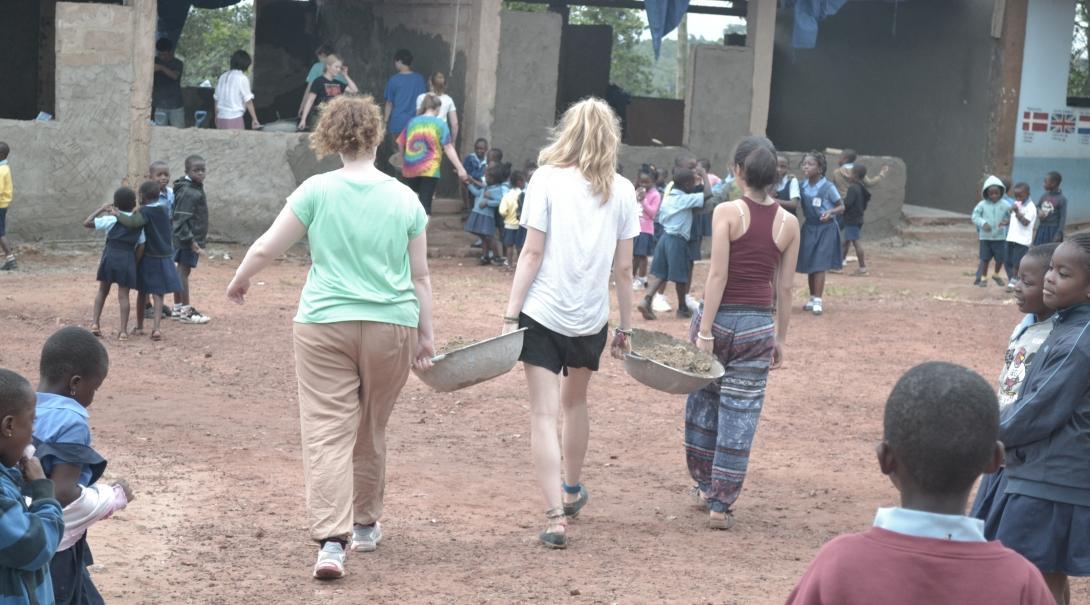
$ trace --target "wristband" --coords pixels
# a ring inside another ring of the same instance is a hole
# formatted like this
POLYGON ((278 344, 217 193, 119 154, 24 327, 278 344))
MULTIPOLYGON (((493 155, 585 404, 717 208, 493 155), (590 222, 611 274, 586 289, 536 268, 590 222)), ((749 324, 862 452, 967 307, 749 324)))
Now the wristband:
POLYGON ((518 323, 520 318, 516 317, 512 317, 504 315, 503 318, 504 322, 509 323, 518 323))
POLYGON ((705 336, 699 332, 697 334, 697 338, 704 341, 713 341, 715 340, 714 336, 705 336))
POLYGON ((622 334, 626 336, 631 336, 632 332, 632 330, 630 329, 626 330, 618 327, 614 329, 614 335, 620 335, 622 334))

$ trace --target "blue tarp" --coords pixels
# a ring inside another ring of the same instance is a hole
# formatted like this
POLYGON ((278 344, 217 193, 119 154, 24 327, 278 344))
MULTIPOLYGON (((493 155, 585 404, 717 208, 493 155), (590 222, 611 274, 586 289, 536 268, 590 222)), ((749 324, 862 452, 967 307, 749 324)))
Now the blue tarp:
POLYGON ((177 44, 191 7, 210 9, 223 8, 237 4, 242 0, 157 0, 157 7, 158 13, 156 38, 168 38, 177 44))
POLYGON ((678 27, 689 6, 689 0, 644 0, 655 57, 659 57, 662 38, 678 27))
POLYGON ((812 49, 816 46, 818 31, 818 24, 823 20, 837 13, 848 0, 780 0, 780 9, 787 8, 794 6, 794 26, 792 40, 792 47, 798 49, 812 49))

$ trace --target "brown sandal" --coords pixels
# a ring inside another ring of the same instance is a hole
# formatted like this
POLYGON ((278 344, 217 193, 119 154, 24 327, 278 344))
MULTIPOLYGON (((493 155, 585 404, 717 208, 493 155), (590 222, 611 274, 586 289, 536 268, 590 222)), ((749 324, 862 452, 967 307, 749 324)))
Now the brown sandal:
POLYGON ((102 333, 99 324, 93 323, 90 327, 90 331, 93 335, 97 337, 101 337, 102 333))

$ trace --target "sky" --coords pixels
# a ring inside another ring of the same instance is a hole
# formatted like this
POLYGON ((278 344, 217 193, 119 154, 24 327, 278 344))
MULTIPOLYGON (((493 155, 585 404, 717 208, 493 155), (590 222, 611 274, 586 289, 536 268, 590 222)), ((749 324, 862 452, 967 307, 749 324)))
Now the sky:
MULTIPOLYGON (((689 13, 688 18, 688 30, 690 37, 700 37, 717 40, 721 39, 726 26, 733 23, 744 25, 746 20, 736 17, 715 15, 697 14, 689 13)), ((676 30, 665 37, 668 39, 678 39, 676 30)), ((646 24, 646 14, 641 10, 641 14, 646 24)), ((649 37, 649 32, 645 32, 645 37, 649 37)))

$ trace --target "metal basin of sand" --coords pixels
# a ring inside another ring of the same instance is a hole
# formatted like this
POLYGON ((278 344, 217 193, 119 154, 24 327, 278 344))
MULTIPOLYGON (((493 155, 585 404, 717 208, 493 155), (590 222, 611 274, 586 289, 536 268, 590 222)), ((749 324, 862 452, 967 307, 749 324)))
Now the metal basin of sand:
POLYGON ((638 329, 634 329, 632 336, 632 352, 625 356, 625 371, 640 383, 660 391, 673 394, 687 394, 701 389, 722 376, 725 371, 722 365, 712 356, 699 350, 692 344, 663 333, 638 329))
POLYGON ((420 380, 435 390, 441 392, 451 392, 495 378, 508 372, 514 367, 522 350, 525 328, 510 333, 477 342, 472 342, 459 338, 454 339, 441 349, 442 353, 432 358, 433 366, 429 369, 424 371, 412 370, 420 380))

